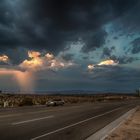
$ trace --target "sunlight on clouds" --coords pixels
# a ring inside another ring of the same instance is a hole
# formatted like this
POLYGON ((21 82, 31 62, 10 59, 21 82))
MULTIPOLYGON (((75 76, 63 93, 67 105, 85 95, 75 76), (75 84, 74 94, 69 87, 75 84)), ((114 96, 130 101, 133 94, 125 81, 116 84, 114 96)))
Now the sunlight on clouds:
POLYGON ((28 51, 28 56, 31 58, 36 58, 40 56, 42 54, 40 52, 34 51, 28 51))
MULTIPOLYGON (((28 91, 33 89, 33 78, 35 74, 33 74, 37 71, 44 70, 52 69, 50 70, 57 70, 70 67, 74 65, 74 63, 70 61, 65 61, 64 59, 55 57, 53 54, 49 53, 43 55, 39 52, 35 51, 28 51, 28 56, 29 58, 24 60, 22 63, 16 66, 14 66, 11 64, 10 63, 11 67, 2 68, 4 67, 0 68, 0 75, 13 75, 18 82, 22 90, 26 90, 28 91)), ((4 55, 3 55, 1 56, 0 57, 0 61, 7 63, 9 60, 8 56, 4 55)))
POLYGON ((95 65, 93 64, 89 64, 87 67, 89 71, 93 71, 95 67, 99 67, 108 66, 115 66, 119 64, 119 63, 120 62, 116 61, 110 59, 108 60, 102 61, 99 63, 95 65))
POLYGON ((9 59, 7 55, 1 55, 0 58, 0 62, 8 63, 9 61, 9 59))
POLYGON ((34 57, 33 59, 29 60, 27 60, 27 59, 22 62, 19 66, 24 69, 27 70, 27 69, 30 70, 37 70, 41 69, 41 68, 43 65, 43 60, 42 59, 38 57, 34 57))
POLYGON ((71 62, 66 62, 65 60, 55 57, 53 54, 49 53, 45 54, 47 55, 41 56, 41 53, 39 52, 34 51, 30 51, 29 50, 28 55, 31 59, 27 60, 27 59, 22 62, 19 66, 24 69, 27 70, 34 71, 45 70, 50 69, 57 70, 62 68, 66 68, 71 66, 74 64, 71 62))
POLYGON ((88 66, 88 70, 93 70, 94 69, 94 65, 93 64, 89 64, 88 66))
POLYGON ((116 61, 110 59, 108 60, 103 61, 96 65, 100 66, 105 65, 107 66, 108 65, 114 66, 119 64, 118 63, 120 62, 116 61))
POLYGON ((48 53, 44 56, 46 56, 46 58, 52 60, 54 57, 54 55, 50 53, 48 53))

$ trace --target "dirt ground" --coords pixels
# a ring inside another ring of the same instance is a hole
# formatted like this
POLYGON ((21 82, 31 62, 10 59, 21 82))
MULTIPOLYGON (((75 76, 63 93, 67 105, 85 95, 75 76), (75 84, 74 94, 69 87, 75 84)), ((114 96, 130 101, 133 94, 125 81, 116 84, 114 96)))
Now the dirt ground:
POLYGON ((115 130, 104 140, 140 140, 140 107, 138 107, 137 111, 129 118, 115 130))

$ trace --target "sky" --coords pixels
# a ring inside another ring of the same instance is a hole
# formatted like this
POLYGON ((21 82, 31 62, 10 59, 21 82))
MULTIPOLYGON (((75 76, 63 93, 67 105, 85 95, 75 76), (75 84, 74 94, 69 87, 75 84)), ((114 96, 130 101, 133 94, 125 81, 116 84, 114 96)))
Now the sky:
POLYGON ((15 91, 19 90, 24 91, 44 91, 79 90, 99 92, 132 92, 140 87, 140 17, 140 0, 0 0, 0 89, 4 90, 15 91))

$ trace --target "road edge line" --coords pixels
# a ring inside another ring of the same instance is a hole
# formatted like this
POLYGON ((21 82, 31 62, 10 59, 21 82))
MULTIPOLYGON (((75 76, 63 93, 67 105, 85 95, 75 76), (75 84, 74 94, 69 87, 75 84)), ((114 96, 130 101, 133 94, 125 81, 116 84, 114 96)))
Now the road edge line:
POLYGON ((128 111, 124 114, 115 120, 104 127, 98 131, 87 138, 84 140, 103 140, 116 129, 122 124, 130 117, 135 113, 138 107, 136 105, 136 107, 128 111))

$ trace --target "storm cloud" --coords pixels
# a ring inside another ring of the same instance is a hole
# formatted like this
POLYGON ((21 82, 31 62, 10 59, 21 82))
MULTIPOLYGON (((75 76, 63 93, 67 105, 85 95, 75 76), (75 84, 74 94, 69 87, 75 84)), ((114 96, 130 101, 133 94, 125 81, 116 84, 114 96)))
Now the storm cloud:
POLYGON ((137 38, 135 39, 131 42, 132 46, 132 53, 135 54, 140 52, 140 38, 137 38))
POLYGON ((108 0, 105 2, 101 0, 98 1, 94 0, 59 0, 61 1, 53 0, 33 0, 29 1, 25 0, 21 2, 20 0, 12 0, 14 1, 6 0, 2 0, 0 3, 0 45, 1 51, 6 51, 7 48, 14 49, 20 46, 25 48, 41 50, 46 49, 53 52, 58 53, 61 49, 65 48, 68 43, 76 41, 80 38, 85 42, 85 46, 82 50, 87 52, 96 48, 100 47, 104 44, 107 34, 105 30, 103 29, 103 25, 117 18, 126 13, 130 9, 134 7, 137 3, 137 1, 125 0, 108 0))
MULTIPOLYGON (((126 81, 130 84, 126 77, 133 71, 136 73, 130 77, 134 77, 133 81, 138 84, 137 76, 139 76, 138 69, 140 62, 140 21, 139 17, 140 9, 140 0, 65 0, 0 0, 0 56, 7 55, 10 61, 10 67, 15 67, 17 66, 26 60, 30 60, 28 57, 28 51, 37 51, 44 55, 44 54, 51 53, 55 55, 59 60, 63 60, 66 64, 73 61, 76 67, 68 70, 60 70, 55 76, 55 80, 51 77, 44 79, 44 76, 38 78, 41 84, 45 81, 50 81, 55 84, 50 84, 50 87, 64 83, 69 83, 73 82, 73 86, 78 88, 82 80, 87 87, 92 88, 93 82, 98 88, 101 81, 100 78, 102 76, 102 84, 106 82, 106 81, 114 83, 120 82, 119 79, 126 81), (108 60, 109 59, 119 62, 119 66, 116 67, 98 68, 94 71, 92 76, 88 73, 84 75, 83 73, 86 71, 89 64, 96 64, 102 61, 108 60), (118 73, 122 70, 122 75, 117 74, 116 77, 111 74, 118 73), (127 75, 124 74, 126 70, 127 75), (90 86, 85 84, 87 82, 90 86)), ((48 70, 41 73, 48 76, 48 70)), ((4 65, 1 61, 0 68, 4 65)))

